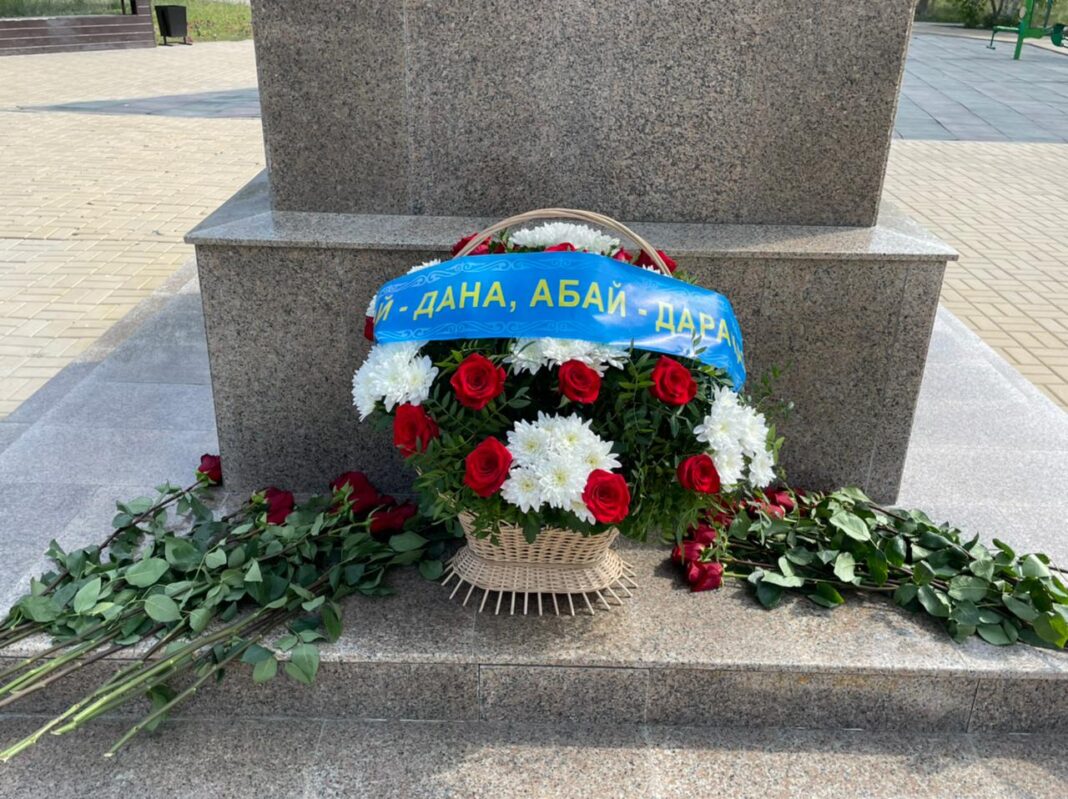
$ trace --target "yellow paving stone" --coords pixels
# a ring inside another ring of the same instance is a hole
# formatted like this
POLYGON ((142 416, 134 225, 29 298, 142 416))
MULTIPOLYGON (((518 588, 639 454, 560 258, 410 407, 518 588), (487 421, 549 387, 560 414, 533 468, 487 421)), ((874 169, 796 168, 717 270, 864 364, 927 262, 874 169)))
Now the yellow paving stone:
POLYGON ((962 258, 948 265, 940 300, 1057 403, 1068 409, 1068 264, 1068 181, 1047 177, 1068 174, 1068 144, 909 141, 894 140, 884 188, 888 197, 958 249, 962 258), (1041 171, 1005 168, 1018 163, 1037 165, 1041 171))

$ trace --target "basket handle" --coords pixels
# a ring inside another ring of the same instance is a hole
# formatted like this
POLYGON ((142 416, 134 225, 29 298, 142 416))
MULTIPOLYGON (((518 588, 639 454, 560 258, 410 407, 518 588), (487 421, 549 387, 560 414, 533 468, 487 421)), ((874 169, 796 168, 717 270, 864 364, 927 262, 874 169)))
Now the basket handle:
POLYGON ((598 213, 578 209, 558 208, 544 208, 530 211, 511 216, 488 227, 478 233, 457 253, 455 257, 462 257, 471 253, 475 248, 495 234, 512 226, 536 219, 555 218, 565 218, 591 223, 612 231, 634 242, 649 258, 662 274, 670 276, 670 271, 656 249, 645 239, 618 221, 598 213))

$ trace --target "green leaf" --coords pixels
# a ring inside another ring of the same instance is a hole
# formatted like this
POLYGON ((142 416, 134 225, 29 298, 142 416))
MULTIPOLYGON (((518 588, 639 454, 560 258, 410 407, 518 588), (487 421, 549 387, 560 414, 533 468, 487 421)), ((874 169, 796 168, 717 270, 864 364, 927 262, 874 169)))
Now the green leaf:
POLYGON ((102 583, 101 578, 98 577, 91 580, 81 587, 74 598, 73 605, 74 611, 81 615, 85 614, 91 610, 97 603, 102 583))
POLYGON ((1062 616, 1052 612, 1039 615, 1032 623, 1034 630, 1041 639, 1059 648, 1063 648, 1068 641, 1068 624, 1062 616))
POLYGON ((261 583, 263 580, 258 560, 252 560, 245 573, 243 579, 245 583, 261 583))
POLYGON ((156 557, 149 557, 137 562, 126 570, 124 577, 127 583, 134 586, 143 588, 155 584, 168 569, 168 563, 163 559, 156 557))
POLYGON ((170 538, 165 545, 165 556, 168 563, 179 571, 190 571, 198 567, 201 561, 201 553, 189 540, 177 538, 170 538))
POLYGON ((177 621, 180 617, 180 612, 177 603, 172 599, 162 594, 154 594, 146 599, 144 605, 145 613, 152 619, 157 622, 166 623, 177 621))
POLYGON ((909 605, 917 596, 919 587, 911 583, 904 583, 897 588, 893 596, 895 603, 903 607, 909 605))
POLYGON ((843 510, 839 510, 830 517, 829 523, 852 539, 860 541, 870 541, 870 531, 866 523, 858 516, 843 510))
POLYGON ((236 546, 230 553, 228 557, 228 567, 232 569, 240 568, 245 563, 246 557, 245 546, 236 546))
POLYGON ((828 583, 818 583, 814 591, 807 594, 808 598, 815 603, 824 607, 831 608, 844 604, 844 599, 838 591, 833 586, 828 583))
POLYGON ((888 563, 886 558, 881 551, 872 548, 866 558, 866 562, 872 580, 877 586, 881 586, 885 584, 888 578, 888 563))
POLYGON ((968 569, 976 576, 988 581, 992 581, 996 565, 993 559, 988 557, 981 559, 974 560, 968 565, 968 569))
POLYGON ((315 645, 308 643, 301 643, 293 649, 286 667, 286 673, 303 683, 310 685, 314 680, 319 667, 319 651, 315 645))
POLYGON ((198 634, 206 628, 212 617, 213 609, 206 607, 198 607, 191 612, 189 616, 189 625, 192 632, 198 634))
POLYGON ((419 563, 419 569, 420 573, 425 579, 433 581, 440 578, 444 569, 443 564, 441 560, 424 560, 419 563))
POLYGON ((327 640, 334 642, 339 638, 342 631, 342 627, 339 610, 334 603, 328 603, 323 608, 321 615, 322 624, 327 636, 327 640))
POLYGON ((277 648, 283 651, 287 651, 291 649, 299 642, 299 638, 296 635, 288 634, 278 639, 276 643, 277 648))
POLYGON ((541 530, 541 523, 537 516, 529 515, 524 519, 522 527, 525 541, 532 546, 541 530))
POLYGON ((979 577, 964 575, 958 575, 949 581, 948 593, 950 597, 959 600, 969 600, 975 602, 981 602, 985 597, 990 586, 989 582, 979 577))
POLYGON ((1013 641, 1009 637, 1001 625, 986 624, 982 624, 977 627, 977 634, 984 640, 993 645, 1004 646, 1010 645, 1013 641))
POLYGON ((252 677, 254 683, 259 684, 270 680, 275 677, 277 673, 278 663, 277 659, 272 655, 257 662, 254 667, 252 677))
POLYGON ((892 565, 896 567, 902 566, 905 562, 907 555, 907 549, 906 542, 903 536, 899 535, 889 539, 886 547, 885 554, 887 561, 892 565))
POLYGON ((227 564, 227 557, 226 553, 223 549, 217 548, 208 553, 205 557, 205 565, 210 569, 217 569, 227 564))
POLYGON ((783 590, 780 586, 765 582, 762 580, 756 585, 756 596, 761 605, 769 609, 773 608, 778 605, 782 598, 783 590))
POLYGON ((305 611, 310 612, 314 611, 324 603, 326 599, 325 595, 321 595, 313 599, 304 602, 300 605, 305 611))
POLYGON ((1020 560, 1021 573, 1025 577, 1046 578, 1050 577, 1050 572, 1046 564, 1034 554, 1028 554, 1020 560))
POLYGON ((1028 602, 1009 595, 1002 597, 1003 602, 1008 609, 1016 616, 1021 619, 1028 622, 1032 622, 1039 616, 1039 612, 1028 602))
POLYGON ((776 586, 787 588, 794 588, 801 587, 804 583, 803 578, 792 575, 785 575, 775 572, 766 571, 763 576, 762 584, 767 583, 776 586))
MULTIPOLYGON (((155 685, 146 692, 146 696, 150 699, 153 711, 157 711, 167 705, 174 699, 177 694, 175 690, 165 685, 155 685)), ((162 723, 166 720, 168 713, 164 713, 155 718, 144 727, 148 731, 153 731, 162 723)))
POLYGON ((18 606, 27 617, 38 623, 47 623, 55 620, 60 614, 60 610, 50 596, 25 596, 18 602, 18 606))
POLYGON ((841 552, 836 559, 834 565, 834 573, 837 578, 843 582, 852 583, 855 578, 855 560, 852 554, 848 552, 841 552))
POLYGON ((245 650, 240 659, 244 663, 251 665, 255 665, 268 658, 272 657, 271 651, 257 644, 252 644, 245 650))
POLYGON ((960 602, 954 606, 949 618, 961 625, 966 625, 973 628, 977 627, 982 621, 979 610, 973 601, 966 600, 960 602))
POLYGON ((934 589, 928 585, 924 585, 919 588, 917 594, 917 598, 926 611, 932 616, 939 618, 948 618, 951 611, 950 603, 943 593, 934 589))
POLYGON ((405 552, 415 550, 421 548, 427 543, 427 539, 412 531, 407 531, 390 537, 389 546, 396 552, 405 552))

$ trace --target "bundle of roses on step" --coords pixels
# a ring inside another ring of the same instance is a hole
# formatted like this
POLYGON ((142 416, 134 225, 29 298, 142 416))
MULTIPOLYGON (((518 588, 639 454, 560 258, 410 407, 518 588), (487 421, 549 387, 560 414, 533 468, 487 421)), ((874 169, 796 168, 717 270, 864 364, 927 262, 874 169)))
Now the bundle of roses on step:
MULTIPOLYGON (((376 418, 391 426, 394 444, 415 469, 423 513, 451 524, 462 511, 474 517, 479 534, 491 536, 501 521, 521 526, 531 542, 541 527, 554 526, 589 535, 615 527, 625 536, 644 541, 650 534, 673 538, 693 529, 734 495, 749 494, 774 482, 778 441, 763 415, 732 389, 726 374, 697 360, 571 339, 517 339, 376 343, 353 379, 353 398, 362 419, 376 418)), ((552 223, 491 239, 472 253, 580 250, 606 255, 639 268, 654 268, 646 255, 633 256, 615 239, 580 224, 552 223)), ((708 581, 707 567, 699 565, 694 580, 708 581)), ((373 340, 373 320, 369 315, 364 332, 373 340)), ((661 254, 673 273, 675 262, 661 254)))

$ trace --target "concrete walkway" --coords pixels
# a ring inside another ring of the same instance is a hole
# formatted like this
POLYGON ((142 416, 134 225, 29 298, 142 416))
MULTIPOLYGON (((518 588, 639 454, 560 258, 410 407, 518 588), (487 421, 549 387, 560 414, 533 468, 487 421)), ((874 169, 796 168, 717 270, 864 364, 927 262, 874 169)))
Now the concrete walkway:
POLYGON ((1017 142, 1068 142, 1068 58, 1039 48, 1029 48, 1020 62, 1011 60, 1011 47, 991 51, 977 39, 945 36, 919 35, 913 37, 910 46, 894 132, 896 138, 932 140, 1017 142))
MULTIPOLYGON (((160 285, 193 254, 181 236, 264 166, 259 120, 228 117, 88 114, 62 108, 63 103, 119 103, 126 98, 256 87, 251 41, 182 47, 5 57, 0 60, 0 187, 0 419, 15 408, 160 285)), ((207 102, 175 103, 197 111, 207 102)))

